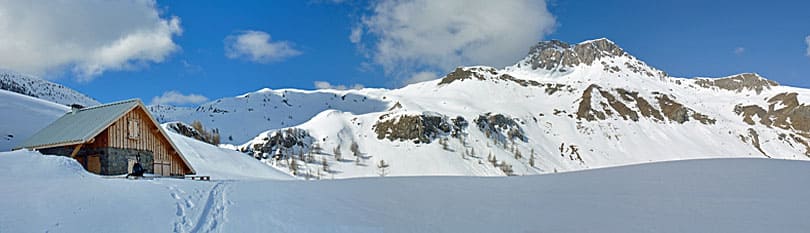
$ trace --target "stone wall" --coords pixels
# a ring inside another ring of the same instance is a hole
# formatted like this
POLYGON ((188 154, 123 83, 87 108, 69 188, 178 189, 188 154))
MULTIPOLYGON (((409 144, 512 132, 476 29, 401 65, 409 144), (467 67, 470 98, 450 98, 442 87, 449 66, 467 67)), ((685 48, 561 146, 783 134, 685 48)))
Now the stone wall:
MULTIPOLYGON (((87 170, 87 157, 90 155, 98 155, 99 157, 101 168, 99 175, 118 175, 127 174, 128 170, 128 160, 140 158, 139 162, 146 171, 145 173, 153 173, 153 161, 154 156, 151 151, 115 148, 105 147, 107 148, 82 148, 75 157, 87 170)), ((69 156, 73 151, 73 147, 58 147, 38 150, 44 154, 65 156, 69 156)))
POLYGON ((110 148, 105 148, 107 154, 100 156, 101 164, 101 175, 116 175, 127 174, 128 170, 128 160, 133 159, 140 158, 139 162, 146 171, 146 173, 153 173, 153 153, 150 151, 130 149, 110 148))

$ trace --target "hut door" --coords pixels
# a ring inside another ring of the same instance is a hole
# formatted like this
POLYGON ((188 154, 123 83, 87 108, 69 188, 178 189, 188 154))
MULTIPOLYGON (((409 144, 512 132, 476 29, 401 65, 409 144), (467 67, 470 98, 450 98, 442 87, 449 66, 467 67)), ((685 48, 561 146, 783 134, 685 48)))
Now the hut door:
POLYGON ((161 163, 156 161, 157 162, 153 162, 153 173, 156 175, 158 175, 162 174, 162 165, 161 163))
POLYGON ((170 175, 171 168, 170 163, 166 162, 154 162, 154 173, 155 175, 168 176, 170 175))
POLYGON ((171 164, 169 163, 163 163, 162 174, 164 176, 169 176, 171 171, 171 164))
POLYGON ((98 155, 91 155, 87 157, 87 170, 91 172, 96 174, 100 174, 101 167, 100 163, 100 159, 98 155))

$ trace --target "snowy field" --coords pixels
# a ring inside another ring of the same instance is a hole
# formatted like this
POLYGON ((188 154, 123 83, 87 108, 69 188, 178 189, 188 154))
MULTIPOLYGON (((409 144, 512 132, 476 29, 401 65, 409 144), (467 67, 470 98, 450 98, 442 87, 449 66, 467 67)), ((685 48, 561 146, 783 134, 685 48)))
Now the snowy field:
POLYGON ((806 232, 810 227, 810 203, 807 199, 810 195, 810 162, 767 159, 719 159, 666 162, 544 175, 516 177, 400 177, 310 181, 256 180, 194 181, 163 178, 138 180, 102 177, 88 173, 76 162, 64 157, 44 156, 34 152, 0 152, 0 232, 806 232))

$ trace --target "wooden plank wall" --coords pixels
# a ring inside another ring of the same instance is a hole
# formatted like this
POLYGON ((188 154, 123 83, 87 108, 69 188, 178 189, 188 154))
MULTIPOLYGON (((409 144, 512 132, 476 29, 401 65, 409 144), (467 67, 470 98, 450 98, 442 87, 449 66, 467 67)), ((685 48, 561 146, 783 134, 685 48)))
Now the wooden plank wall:
POLYGON ((191 172, 179 156, 177 152, 173 150, 168 140, 160 134, 158 127, 153 124, 144 111, 140 108, 137 108, 127 113, 98 136, 94 145, 101 146, 106 145, 110 147, 117 148, 145 150, 153 151, 155 163, 170 164, 171 168, 170 170, 172 174, 185 174, 191 172), (134 121, 138 122, 139 136, 135 139, 129 137, 128 129, 129 121, 134 121))

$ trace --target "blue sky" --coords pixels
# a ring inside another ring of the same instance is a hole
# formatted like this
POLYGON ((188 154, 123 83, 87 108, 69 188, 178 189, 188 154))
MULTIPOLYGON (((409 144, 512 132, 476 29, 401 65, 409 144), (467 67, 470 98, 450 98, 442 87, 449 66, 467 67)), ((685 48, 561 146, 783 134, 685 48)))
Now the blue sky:
MULTIPOLYGON (((53 66, 18 64, 3 67, 39 75, 78 90, 104 102, 137 97, 149 102, 155 97, 171 91, 185 95, 196 94, 198 98, 187 99, 186 104, 237 95, 266 87, 315 89, 315 82, 327 82, 335 85, 395 88, 414 80, 440 77, 454 66, 479 64, 501 66, 514 63, 538 40, 558 39, 572 43, 606 36, 640 59, 675 76, 723 76, 744 72, 755 72, 786 85, 810 87, 810 51, 806 39, 810 34, 810 4, 806 1, 771 1, 767 3, 749 3, 745 1, 552 1, 545 4, 535 1, 506 1, 505 7, 494 6, 495 1, 479 4, 469 0, 454 6, 447 1, 393 1, 369 2, 325 1, 149 1, 131 8, 143 9, 144 17, 135 14, 131 20, 104 20, 117 15, 114 8, 100 4, 81 8, 106 13, 86 22, 127 25, 132 22, 146 22, 127 31, 79 29, 50 37, 72 39, 77 31, 92 40, 94 35, 138 35, 147 28, 160 38, 170 38, 169 44, 146 43, 145 51, 121 49, 108 53, 75 53, 62 60, 55 60, 53 66), (261 53, 239 50, 233 43, 244 35, 254 35, 252 42, 266 42, 261 53), (485 27, 475 24, 489 24, 489 20, 514 23, 485 27), (477 17, 475 11, 497 14, 502 11, 503 16, 477 17), (93 58, 122 58, 106 64, 93 58), (481 38, 464 33, 485 30, 481 38), (392 17, 393 11, 409 17, 392 17), (465 22, 466 26, 455 27, 455 22, 465 22), (157 18, 149 14, 150 10, 158 12, 157 18), (414 30, 402 30, 402 24, 414 30), (87 72, 95 67, 101 72, 87 72), (464 43, 463 38, 475 38, 464 43)), ((22 25, 36 26, 42 22, 20 20, 22 25)), ((103 47, 103 40, 97 44, 87 44, 87 48, 103 47)), ((185 102, 166 100, 167 103, 183 104, 185 102)), ((9 64, 21 59, 0 61, 9 64)))

